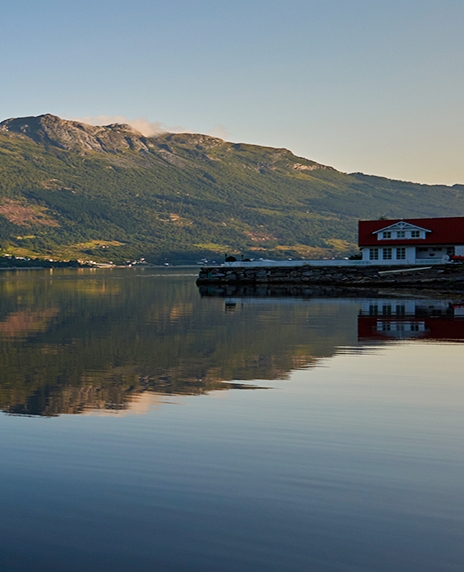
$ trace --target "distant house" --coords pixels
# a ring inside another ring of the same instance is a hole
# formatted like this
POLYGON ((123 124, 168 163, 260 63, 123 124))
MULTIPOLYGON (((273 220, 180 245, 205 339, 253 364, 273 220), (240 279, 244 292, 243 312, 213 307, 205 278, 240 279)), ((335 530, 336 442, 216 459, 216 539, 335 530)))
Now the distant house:
POLYGON ((464 256, 464 217, 450 217, 448 218, 435 218, 392 220, 381 220, 359 221, 358 240, 359 246, 362 252, 362 259, 364 263, 373 264, 401 264, 442 263, 450 260, 451 256, 464 256))

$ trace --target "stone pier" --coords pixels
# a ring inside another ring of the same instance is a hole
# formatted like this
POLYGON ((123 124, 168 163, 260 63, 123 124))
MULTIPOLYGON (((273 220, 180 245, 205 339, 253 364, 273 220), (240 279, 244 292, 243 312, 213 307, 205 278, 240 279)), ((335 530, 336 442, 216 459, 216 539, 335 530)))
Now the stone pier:
POLYGON ((308 286, 313 285, 340 288, 404 288, 425 289, 464 292, 464 264, 452 264, 434 265, 430 267, 380 266, 313 266, 309 265, 299 266, 285 266, 229 267, 225 266, 205 267, 201 268, 197 282, 197 286, 251 285, 255 286, 266 285, 289 285, 308 286))

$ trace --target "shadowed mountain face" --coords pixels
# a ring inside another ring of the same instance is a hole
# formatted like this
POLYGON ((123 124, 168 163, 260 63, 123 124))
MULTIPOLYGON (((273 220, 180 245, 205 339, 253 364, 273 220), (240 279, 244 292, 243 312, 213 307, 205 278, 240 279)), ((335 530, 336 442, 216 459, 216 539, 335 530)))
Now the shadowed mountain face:
POLYGON ((117 261, 144 256, 150 261, 193 260, 206 256, 220 258, 226 253, 239 252, 253 256, 282 256, 315 257, 345 254, 356 250, 357 219, 362 218, 391 217, 450 216, 464 213, 464 187, 427 186, 356 174, 347 174, 294 155, 288 150, 228 142, 200 134, 162 134, 148 138, 127 125, 92 126, 50 115, 5 120, 0 125, 0 245, 4 252, 27 256, 39 255, 61 259, 73 258, 117 261))
POLYGON ((238 304, 232 312, 220 298, 201 299, 192 276, 172 276, 173 273, 129 270, 87 271, 24 271, 19 274, 4 272, 0 278, 0 409, 12 414, 54 416, 63 413, 81 413, 91 410, 118 411, 127 409, 145 393, 197 395, 214 390, 252 388, 243 381, 285 379, 291 370, 316 365, 320 358, 333 356, 338 346, 357 345, 356 328, 357 306, 334 301, 323 305, 293 300, 288 303, 272 302, 238 304))

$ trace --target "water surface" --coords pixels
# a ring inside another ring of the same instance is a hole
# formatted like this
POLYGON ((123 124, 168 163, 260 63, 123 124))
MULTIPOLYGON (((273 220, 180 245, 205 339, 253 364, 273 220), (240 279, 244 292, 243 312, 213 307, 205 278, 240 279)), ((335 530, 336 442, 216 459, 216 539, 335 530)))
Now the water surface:
POLYGON ((462 570, 464 505, 464 384, 462 373, 464 322, 460 301, 380 298, 326 299, 263 296, 200 297, 191 269, 127 270, 1 273, 0 278, 0 435, 0 557, 4 571, 69 571, 267 571, 442 571, 462 570))

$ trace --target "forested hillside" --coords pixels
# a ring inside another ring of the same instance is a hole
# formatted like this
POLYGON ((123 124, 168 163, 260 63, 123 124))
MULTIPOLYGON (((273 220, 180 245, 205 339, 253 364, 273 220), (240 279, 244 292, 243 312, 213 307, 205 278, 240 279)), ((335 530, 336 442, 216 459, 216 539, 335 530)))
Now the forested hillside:
POLYGON ((464 186, 428 186, 357 174, 346 174, 294 155, 289 150, 226 142, 220 139, 198 134, 164 134, 147 138, 127 125, 91 126, 44 114, 43 116, 6 120, 0 124, 0 252, 18 255, 117 262, 143 257, 152 262, 197 260, 204 257, 217 259, 228 253, 240 253, 257 257, 317 257, 343 255, 356 251, 357 220, 361 218, 394 217, 449 216, 464 214, 464 186))

